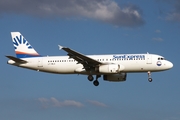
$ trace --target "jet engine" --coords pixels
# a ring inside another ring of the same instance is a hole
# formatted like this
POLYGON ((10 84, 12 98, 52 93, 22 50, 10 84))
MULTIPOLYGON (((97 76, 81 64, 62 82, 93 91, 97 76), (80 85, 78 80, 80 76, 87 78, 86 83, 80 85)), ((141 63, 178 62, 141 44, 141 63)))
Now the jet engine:
POLYGON ((100 73, 118 73, 124 69, 124 66, 117 64, 108 64, 104 65, 101 65, 96 68, 96 72, 97 71, 100 73))
POLYGON ((105 75, 103 75, 103 79, 106 81, 117 82, 126 81, 127 74, 125 73, 121 73, 119 74, 105 75))

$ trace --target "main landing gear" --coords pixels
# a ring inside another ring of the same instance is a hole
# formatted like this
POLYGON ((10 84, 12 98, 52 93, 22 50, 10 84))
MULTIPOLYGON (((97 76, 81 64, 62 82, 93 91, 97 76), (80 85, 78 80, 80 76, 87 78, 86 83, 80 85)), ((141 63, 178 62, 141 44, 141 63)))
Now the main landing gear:
POLYGON ((152 72, 148 71, 148 81, 151 82, 152 82, 151 73, 152 72))
POLYGON ((94 86, 98 86, 99 85, 99 82, 98 79, 99 77, 101 77, 101 75, 96 75, 96 79, 94 80, 94 77, 91 75, 88 76, 88 79, 89 81, 93 81, 94 86), (94 81, 93 80, 94 80, 94 81))

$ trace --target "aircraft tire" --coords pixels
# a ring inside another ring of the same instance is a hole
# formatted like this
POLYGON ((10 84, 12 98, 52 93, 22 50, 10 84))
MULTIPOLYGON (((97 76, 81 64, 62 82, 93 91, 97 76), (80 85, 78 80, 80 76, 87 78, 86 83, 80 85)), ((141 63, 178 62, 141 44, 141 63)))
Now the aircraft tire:
POLYGON ((91 75, 89 75, 88 78, 89 81, 93 81, 94 79, 95 78, 91 75))
POLYGON ((148 78, 148 81, 151 82, 152 82, 152 78, 148 78))
POLYGON ((99 84, 98 80, 96 80, 93 82, 94 86, 98 86, 99 84))

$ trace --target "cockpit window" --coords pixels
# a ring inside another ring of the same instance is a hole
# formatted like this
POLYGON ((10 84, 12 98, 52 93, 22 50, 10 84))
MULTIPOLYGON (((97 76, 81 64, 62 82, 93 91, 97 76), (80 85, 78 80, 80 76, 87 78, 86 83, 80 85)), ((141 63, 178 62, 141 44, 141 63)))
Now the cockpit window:
POLYGON ((165 60, 165 58, 161 57, 159 57, 158 60, 165 60))

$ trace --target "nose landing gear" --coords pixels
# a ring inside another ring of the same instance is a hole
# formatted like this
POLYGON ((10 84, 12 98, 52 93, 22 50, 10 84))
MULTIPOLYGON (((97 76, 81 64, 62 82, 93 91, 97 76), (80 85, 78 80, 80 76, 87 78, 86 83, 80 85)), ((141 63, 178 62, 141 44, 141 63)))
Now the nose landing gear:
POLYGON ((151 73, 152 72, 148 71, 148 81, 151 82, 152 82, 151 73))

